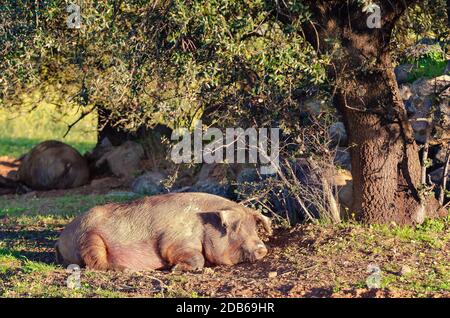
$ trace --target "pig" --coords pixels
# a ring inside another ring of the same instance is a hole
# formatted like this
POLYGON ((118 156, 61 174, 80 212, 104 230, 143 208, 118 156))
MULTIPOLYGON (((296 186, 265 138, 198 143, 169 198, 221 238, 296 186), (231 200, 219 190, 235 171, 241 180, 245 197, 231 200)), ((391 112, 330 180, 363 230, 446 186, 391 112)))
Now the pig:
POLYGON ((86 159, 81 156, 78 151, 68 145, 58 141, 50 140, 41 143, 36 146, 28 153, 23 157, 17 173, 18 180, 28 186, 35 190, 40 190, 63 189, 78 187, 85 184, 89 181, 89 169, 86 159))
POLYGON ((257 224, 261 224, 267 233, 271 234, 271 219, 256 211, 224 198, 206 193, 187 193, 172 193, 146 197, 130 203, 110 204, 94 207, 86 213, 74 219, 62 232, 55 246, 57 262, 66 267, 71 264, 96 270, 132 271, 166 269, 189 271, 201 270, 204 266, 223 265, 233 265, 244 261, 254 262, 263 258, 268 251, 262 240, 258 237, 257 224))

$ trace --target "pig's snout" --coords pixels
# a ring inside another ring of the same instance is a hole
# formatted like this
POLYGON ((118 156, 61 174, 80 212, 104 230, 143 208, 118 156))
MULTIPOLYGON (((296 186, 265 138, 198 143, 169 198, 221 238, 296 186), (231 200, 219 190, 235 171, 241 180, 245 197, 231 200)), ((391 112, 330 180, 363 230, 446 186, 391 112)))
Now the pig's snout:
POLYGON ((254 244, 254 248, 248 251, 248 258, 250 262, 255 262, 265 257, 266 256, 268 251, 265 245, 262 242, 255 245, 254 244))

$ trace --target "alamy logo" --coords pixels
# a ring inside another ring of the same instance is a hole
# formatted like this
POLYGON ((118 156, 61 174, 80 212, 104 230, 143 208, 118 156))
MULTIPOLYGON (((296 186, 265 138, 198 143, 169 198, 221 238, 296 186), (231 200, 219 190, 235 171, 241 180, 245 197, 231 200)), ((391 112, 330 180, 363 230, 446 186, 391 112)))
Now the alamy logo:
POLYGON ((70 274, 67 278, 66 280, 66 284, 69 289, 80 289, 81 287, 81 270, 79 266, 75 264, 71 264, 67 267, 66 272, 70 274))
POLYGON ((70 14, 67 18, 66 23, 67 23, 67 27, 71 29, 80 29, 81 27, 81 9, 79 5, 71 3, 68 7, 67 5, 66 11, 70 14))
POLYGON ((172 141, 179 141, 173 147, 171 153, 171 158, 174 163, 246 163, 261 163, 260 174, 272 174, 277 172, 279 167, 279 128, 248 128, 244 130, 243 128, 226 128, 225 135, 219 128, 209 128, 204 132, 202 128, 202 122, 197 120, 193 134, 184 128, 180 129, 174 131, 171 137, 172 141))

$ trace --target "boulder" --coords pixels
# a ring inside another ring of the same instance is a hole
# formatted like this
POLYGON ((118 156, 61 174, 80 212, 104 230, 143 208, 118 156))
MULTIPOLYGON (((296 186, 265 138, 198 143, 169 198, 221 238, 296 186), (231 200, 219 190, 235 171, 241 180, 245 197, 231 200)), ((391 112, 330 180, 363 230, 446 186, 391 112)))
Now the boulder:
POLYGON ((436 145, 431 147, 430 148, 429 157, 433 159, 434 162, 432 163, 440 165, 443 164, 444 164, 446 157, 446 149, 440 145, 436 145))
POLYGON ((443 175, 444 167, 441 167, 429 173, 429 176, 432 182, 438 185, 439 185, 442 183, 442 179, 443 175))
POLYGON ((400 85, 399 88, 400 94, 402 98, 402 100, 406 101, 410 99, 414 94, 412 90, 411 85, 405 84, 404 85, 400 85))
POLYGON ((257 167, 246 167, 240 171, 237 175, 236 180, 236 189, 238 200, 242 200, 246 199, 250 196, 262 186, 262 182, 267 175, 262 175, 258 172, 257 167))
POLYGON ((434 94, 443 92, 450 84, 450 75, 443 75, 438 77, 429 79, 425 78, 421 78, 412 83, 411 89, 414 94, 422 97, 429 96, 434 94))
POLYGON ((231 199, 234 198, 234 193, 230 184, 225 182, 218 182, 210 180, 206 181, 204 181, 198 182, 189 189, 189 192, 199 192, 212 194, 231 199))
POLYGON ((131 191, 135 193, 146 195, 153 195, 162 193, 166 192, 163 183, 166 178, 166 176, 159 172, 151 171, 152 172, 147 172, 142 175, 138 177, 132 182, 131 187, 131 191))
POLYGON ((329 134, 332 140, 333 145, 346 146, 348 143, 348 138, 346 130, 343 122, 336 122, 329 127, 329 134))
POLYGON ((234 193, 233 188, 229 180, 234 178, 233 174, 234 174, 231 170, 229 165, 223 164, 203 164, 199 173, 198 172, 197 181, 194 185, 190 187, 189 191, 194 192, 201 192, 218 195, 223 197, 230 198, 234 198, 234 193))
POLYGON ((397 66, 394 70, 394 71, 397 81, 398 84, 402 84, 407 82, 414 68, 414 65, 412 64, 404 64, 397 66))
POLYGON ((314 98, 310 98, 303 102, 302 109, 302 111, 304 111, 308 113, 309 114, 317 116, 322 110, 324 106, 325 102, 321 100, 314 98))
POLYGON ((450 96, 450 76, 445 75, 430 79, 419 79, 411 84, 405 84, 400 87, 400 92, 404 100, 417 143, 425 143, 427 138, 427 131, 431 132, 434 128, 439 126, 443 128, 438 139, 444 140, 449 133, 446 127, 450 127, 450 108, 449 104, 450 96), (434 111, 439 111, 439 116, 435 116, 434 111), (434 122, 429 122, 429 117, 433 117, 434 122), (436 98, 440 103, 436 105, 436 98))
POLYGON ((334 164, 338 166, 347 170, 351 170, 351 159, 349 151, 345 148, 341 147, 338 147, 336 151, 335 157, 334 160, 334 164))
POLYGON ((143 147, 139 144, 132 141, 128 141, 119 146, 110 148, 110 150, 105 152, 101 157, 95 164, 99 169, 103 165, 107 165, 111 173, 118 177, 129 179, 134 177, 138 173, 140 169, 140 163, 144 156, 144 151, 143 147))

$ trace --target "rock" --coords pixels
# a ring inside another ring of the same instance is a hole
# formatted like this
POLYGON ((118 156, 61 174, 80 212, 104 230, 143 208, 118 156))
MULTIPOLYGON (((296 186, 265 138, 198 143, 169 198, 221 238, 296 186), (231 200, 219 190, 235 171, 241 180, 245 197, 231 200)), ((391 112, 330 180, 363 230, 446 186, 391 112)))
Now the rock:
POLYGON ((138 177, 132 182, 131 187, 131 191, 138 194, 149 195, 153 195, 162 193, 166 192, 165 187, 164 189, 163 183, 166 177, 162 173, 158 172, 147 172, 142 175, 138 177))
POLYGON ((450 59, 447 63, 447 65, 444 71, 444 75, 450 75, 450 59))
POLYGON ((436 53, 440 54, 444 54, 443 48, 444 42, 437 41, 434 39, 421 39, 414 45, 406 49, 405 54, 407 58, 412 59, 416 61, 430 54, 436 53))
POLYGON ((429 173, 429 176, 432 182, 438 185, 440 185, 441 184, 443 175, 444 167, 441 167, 429 173))
POLYGON ((353 200, 353 181, 349 180, 346 184, 339 189, 338 195, 339 203, 345 208, 350 209, 352 208, 353 200))
POLYGON ((227 179, 229 171, 229 166, 225 164, 213 163, 215 164, 205 164, 207 163, 203 164, 197 176, 197 181, 199 182, 208 181, 212 180, 220 182, 227 179))
POLYGON ((412 122, 412 127, 414 131, 414 135, 416 142, 421 144, 425 144, 427 140, 427 132, 430 128, 429 129, 429 125, 427 122, 419 121, 417 122, 412 122))
POLYGON ((338 166, 347 170, 351 170, 351 159, 349 151, 345 148, 344 148, 341 147, 337 148, 334 160, 334 164, 338 166))
POLYGON ((446 150, 442 147, 438 147, 437 153, 434 155, 434 159, 439 163, 443 164, 445 162, 446 158, 446 150))
POLYGON ((398 84, 402 84, 407 82, 414 68, 414 65, 410 64, 404 64, 397 66, 394 70, 394 71, 397 81, 398 84))
POLYGON ((261 175, 256 167, 248 167, 243 169, 237 174, 236 181, 237 185, 236 188, 237 196, 238 200, 242 200, 246 199, 250 196, 256 191, 261 188, 261 182, 269 176, 265 175, 261 175))
POLYGON ((110 151, 108 151, 96 162, 96 166, 99 167, 106 163, 110 170, 115 176, 126 178, 130 178, 134 177, 136 173, 140 170, 140 162, 144 155, 144 151, 143 147, 139 144, 132 141, 128 141, 123 144, 117 147, 113 147, 110 151))
POLYGON ((423 97, 432 95, 438 92, 442 92, 450 83, 450 75, 443 75, 438 77, 430 79, 424 78, 418 79, 412 84, 411 88, 415 95, 423 97))
POLYGON ((312 115, 316 115, 320 114, 324 104, 324 101, 313 98, 306 100, 303 104, 303 110, 312 115))
POLYGON ((238 174, 236 178, 237 183, 239 184, 253 182, 258 182, 262 179, 256 168, 243 168, 238 174))
POLYGON ((436 127, 439 131, 436 135, 438 139, 443 140, 449 137, 450 117, 450 107, 449 103, 450 97, 450 76, 444 75, 431 79, 419 79, 412 84, 408 85, 402 85, 401 90, 402 98, 406 99, 405 104, 415 136, 417 142, 422 144, 426 142, 427 135, 427 131, 432 131, 436 127), (427 118, 433 117, 434 122, 428 122, 427 118), (437 96, 440 102, 437 106, 435 102, 437 96), (432 114, 433 110, 433 106, 438 113, 432 114), (439 93, 438 97, 435 93, 439 93))
POLYGON ((329 134, 332 140, 334 145, 346 146, 348 142, 348 139, 344 124, 341 122, 337 122, 330 126, 329 130, 329 134))
POLYGON ((408 116, 414 116, 412 115, 416 114, 417 110, 414 105, 412 101, 413 100, 409 100, 405 101, 405 106, 407 113, 408 116))
POLYGON ((190 189, 190 191, 195 192, 201 192, 213 194, 228 198, 234 198, 234 192, 229 179, 233 179, 232 173, 229 165, 223 164, 203 164, 201 169, 197 177, 197 181, 190 189))
POLYGON ((95 189, 96 188, 116 188, 120 187, 124 185, 124 180, 119 179, 115 177, 103 177, 105 178, 100 178, 94 179, 91 181, 90 186, 95 189))
POLYGON ((405 84, 404 85, 400 85, 399 88, 400 94, 402 98, 402 100, 406 101, 408 100, 414 95, 412 90, 411 85, 405 84))
POLYGON ((412 269, 407 265, 403 265, 401 268, 400 272, 398 273, 402 276, 406 276, 412 273, 412 269))
POLYGON ((225 182, 207 181, 201 181, 203 182, 198 182, 189 189, 190 192, 200 192, 212 194, 231 199, 234 198, 234 194, 231 185, 225 182))
POLYGON ((440 125, 448 134, 450 131, 450 81, 449 83, 449 87, 440 94, 439 97, 440 103, 438 107, 439 111, 439 115, 440 125))

